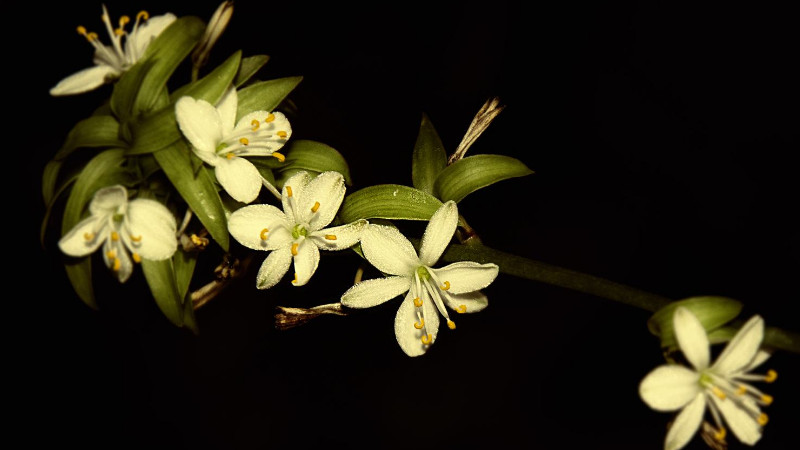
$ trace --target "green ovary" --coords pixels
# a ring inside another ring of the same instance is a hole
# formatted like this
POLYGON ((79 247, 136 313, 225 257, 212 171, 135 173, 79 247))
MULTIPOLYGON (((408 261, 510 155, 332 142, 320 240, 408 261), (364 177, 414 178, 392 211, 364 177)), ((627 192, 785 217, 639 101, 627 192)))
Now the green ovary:
POLYGON ((305 237, 306 235, 307 237, 307 231, 303 226, 298 224, 293 227, 292 232, 292 238, 297 239, 301 236, 305 237))

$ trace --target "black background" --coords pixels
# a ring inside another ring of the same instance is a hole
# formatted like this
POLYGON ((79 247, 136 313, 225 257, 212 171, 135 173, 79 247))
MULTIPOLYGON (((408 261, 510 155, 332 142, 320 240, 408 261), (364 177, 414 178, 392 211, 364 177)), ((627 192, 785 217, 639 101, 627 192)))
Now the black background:
MULTIPOLYGON (((537 173, 529 177, 505 181, 469 196, 458 206, 488 246, 614 280, 674 299, 707 294, 733 297, 746 303, 743 315, 762 314, 768 324, 797 330, 798 226, 797 212, 798 88, 796 14, 779 4, 715 2, 560 2, 525 5, 513 2, 288 3, 237 1, 232 22, 211 58, 217 64, 235 50, 272 56, 259 77, 305 76, 292 98, 298 108, 293 137, 323 141, 339 150, 349 161, 356 189, 379 183, 410 184, 410 158, 422 113, 428 114, 449 152, 454 150, 476 110, 493 95, 507 107, 469 152, 514 155, 537 173)), ((40 11, 29 1, 9 11, 26 27, 4 41, 23 55, 10 57, 4 78, 22 96, 11 102, 13 126, 30 125, 7 136, 5 152, 24 165, 20 172, 26 234, 23 268, 14 260, 7 287, 23 279, 27 286, 6 300, 26 310, 4 315, 18 329, 6 345, 19 360, 6 369, 21 378, 7 389, 21 400, 13 410, 27 448, 51 443, 89 448, 254 449, 279 448, 661 448, 670 415, 650 410, 637 396, 638 382, 662 360, 656 340, 647 332, 645 310, 502 274, 487 290, 490 308, 459 320, 457 331, 443 330, 435 346, 423 358, 406 358, 395 342, 392 322, 399 300, 345 318, 325 317, 289 331, 275 331, 272 321, 273 306, 311 306, 335 301, 350 284, 359 260, 350 254, 326 254, 310 285, 257 291, 249 277, 197 312, 200 336, 173 327, 157 310, 138 273, 123 287, 99 280, 100 311, 88 309, 71 291, 52 240, 43 251, 35 242, 44 210, 40 193, 41 170, 75 122, 89 115, 110 93, 109 86, 78 97, 50 98, 47 92, 59 79, 89 65, 91 48, 74 30, 79 23, 102 33, 99 2, 61 3, 40 11)), ((791 448, 798 419, 798 355, 777 352, 768 365, 781 373, 778 382, 764 388, 776 398, 759 449, 791 448)), ((107 2, 112 18, 140 11, 210 17, 217 3, 107 2)), ((698 437, 687 448, 705 448, 698 437)))

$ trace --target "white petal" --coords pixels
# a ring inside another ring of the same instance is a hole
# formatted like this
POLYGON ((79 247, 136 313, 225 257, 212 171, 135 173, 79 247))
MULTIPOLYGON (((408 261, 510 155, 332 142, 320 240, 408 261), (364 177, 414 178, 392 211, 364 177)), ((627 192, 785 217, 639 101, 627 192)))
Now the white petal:
POLYGON ((761 438, 762 432, 762 428, 753 416, 744 409, 738 406, 729 399, 721 400, 715 396, 711 396, 712 400, 719 410, 734 435, 742 442, 748 445, 754 445, 761 438))
POLYGON ((70 256, 77 257, 82 257, 94 252, 107 238, 107 232, 105 228, 97 229, 101 225, 99 222, 100 218, 94 216, 90 216, 80 222, 58 241, 58 245, 62 252, 70 256), (89 241, 85 237, 90 237, 89 241))
POLYGON ((762 342, 764 330, 764 321, 760 316, 756 315, 748 320, 726 346, 720 354, 711 369, 719 374, 728 374, 739 371, 750 364, 755 357, 762 342))
POLYGON ((212 165, 216 165, 215 153, 217 145, 222 141, 222 121, 219 113, 216 108, 205 100, 198 100, 188 96, 184 96, 177 101, 175 107, 176 120, 182 132, 196 150, 197 155, 206 162, 212 165))
POLYGON ((308 172, 304 171, 299 171, 284 182, 282 193, 282 203, 283 209, 287 216, 290 222, 299 223, 307 221, 308 215, 302 215, 302 217, 295 217, 295 213, 293 205, 297 203, 298 199, 302 199, 306 187, 312 178, 308 172), (291 198, 288 194, 291 189, 291 198))
POLYGON ((254 120, 259 122, 259 127, 257 131, 259 135, 256 139, 258 143, 257 148, 249 148, 246 155, 256 155, 267 156, 281 149, 287 142, 291 134, 291 127, 288 120, 282 113, 278 112, 272 113, 267 111, 259 110, 247 114, 240 118, 234 129, 237 133, 252 131, 253 124, 254 120), (285 132, 285 137, 281 137, 276 133, 280 131, 285 132), (269 122, 264 121, 271 115, 273 116, 273 120, 269 122))
POLYGON ((450 284, 449 293, 454 294, 461 294, 476 291, 484 288, 491 284, 498 275, 499 269, 497 265, 490 263, 484 264, 468 261, 463 261, 454 263, 444 267, 436 269, 430 269, 442 283, 447 280, 450 284))
POLYGON ((768 360, 771 356, 770 352, 762 350, 759 350, 753 359, 746 367, 742 368, 739 372, 749 372, 758 367, 768 360))
POLYGON ((639 388, 639 395, 645 403, 652 408, 659 411, 671 411, 679 409, 695 398, 698 392, 702 392, 699 382, 699 374, 691 369, 678 365, 662 365, 651 371, 641 382, 639 388))
POLYGON ((396 339, 402 350, 409 356, 419 356, 425 353, 434 342, 438 333, 439 323, 439 316, 435 306, 431 300, 427 301, 423 300, 424 318, 424 326, 420 329, 416 328, 413 324, 423 325, 419 320, 418 311, 420 310, 415 306, 413 295, 408 294, 397 311, 394 324, 396 339), (430 334, 431 341, 427 344, 422 343, 422 337, 427 334, 430 334))
POLYGON ((407 277, 402 277, 396 276, 362 281, 348 289, 341 297, 341 303, 345 306, 352 308, 366 308, 379 305, 410 290, 411 279, 407 277))
POLYGON ((94 216, 107 215, 118 213, 119 207, 126 204, 128 200, 126 189, 120 185, 115 185, 100 189, 96 191, 89 206, 90 214, 94 216))
POLYGON ((309 236, 320 249, 329 250, 340 250, 348 248, 354 245, 360 240, 363 229, 367 226, 368 222, 362 219, 349 224, 313 232, 309 236), (331 237, 335 237, 332 239, 327 239, 331 237))
POLYGON ((447 306, 452 309, 461 313, 472 313, 480 311, 484 309, 488 306, 488 297, 479 291, 474 291, 463 294, 447 295, 442 297, 447 306))
POLYGON ((297 281, 292 283, 296 286, 301 286, 306 284, 313 275, 318 266, 320 258, 319 250, 313 242, 307 239, 303 239, 299 244, 297 248, 298 254, 294 256, 294 267, 297 281))
POLYGON ((261 176, 256 167, 246 159, 235 157, 229 160, 224 159, 216 166, 215 171, 216 178, 228 194, 237 201, 244 203, 250 203, 256 199, 261 189, 261 176))
POLYGON ((330 223, 338 211, 344 197, 345 190, 344 179, 340 173, 332 171, 328 171, 320 174, 308 183, 302 197, 298 197, 298 209, 308 213, 308 221, 310 230, 315 231, 324 227, 330 223), (311 212, 317 202, 320 202, 316 212, 311 212))
POLYGON ((128 218, 131 236, 123 236, 124 240, 132 252, 139 253, 142 258, 153 260, 163 260, 171 257, 177 249, 177 223, 171 212, 163 205, 155 200, 145 199, 135 199, 128 204, 128 218))
POLYGON ((394 275, 409 276, 420 264, 413 246, 396 228, 382 225, 369 224, 362 232, 361 247, 366 259, 381 272, 394 275))
POLYGON ((103 247, 103 258, 106 265, 117 278, 120 283, 125 283, 130 277, 133 271, 133 263, 125 248, 121 245, 121 241, 114 241, 107 239, 103 247), (115 258, 109 258, 109 251, 113 251, 115 258), (118 260, 119 265, 117 270, 113 270, 118 260))
POLYGON ((687 359, 697 370, 703 370, 708 368, 710 356, 709 343, 706 332, 698 318, 687 308, 681 306, 676 309, 674 313, 673 320, 674 333, 679 346, 687 359))
POLYGON ((273 205, 260 204, 244 206, 233 212, 228 220, 228 228, 231 235, 241 244, 251 249, 258 250, 272 250, 289 245, 292 240, 291 233, 285 214, 273 205), (262 232, 267 239, 262 241, 262 232))
POLYGON ((149 44, 169 26, 170 24, 176 20, 176 16, 170 12, 163 15, 150 17, 145 23, 139 26, 135 33, 130 34, 126 43, 126 47, 133 47, 136 57, 141 57, 149 44))
POLYGON ((452 201, 448 201, 438 208, 431 218, 427 226, 423 236, 419 254, 419 258, 422 263, 427 266, 433 266, 438 260, 453 237, 458 221, 458 212, 456 204, 452 201))
POLYGON ((695 397, 676 417, 666 436, 665 443, 665 450, 677 450, 685 446, 692 438, 701 424, 705 409, 706 402, 704 393, 698 393, 695 397))
POLYGON ((257 274, 257 289, 266 289, 271 287, 278 283, 288 271, 290 265, 292 261, 292 255, 289 247, 282 247, 271 252, 262 264, 257 274))
POLYGON ((223 139, 233 132, 236 121, 236 117, 238 105, 238 93, 234 87, 229 87, 217 104, 217 109, 220 116, 222 127, 222 131, 223 139))
POLYGON ((60 96, 84 93, 97 88, 105 83, 107 79, 112 78, 119 75, 119 72, 111 66, 107 65, 98 65, 79 71, 63 79, 50 90, 50 94, 54 96, 60 96))

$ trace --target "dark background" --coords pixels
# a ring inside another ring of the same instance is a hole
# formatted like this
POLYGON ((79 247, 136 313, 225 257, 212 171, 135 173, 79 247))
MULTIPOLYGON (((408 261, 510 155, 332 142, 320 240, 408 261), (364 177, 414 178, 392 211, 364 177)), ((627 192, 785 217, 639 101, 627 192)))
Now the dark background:
MULTIPOLYGON (((379 183, 410 184, 410 158, 422 113, 429 116, 450 153, 454 150, 476 110, 493 95, 507 107, 469 152, 514 155, 537 174, 503 182, 471 195, 458 206, 488 246, 603 277, 675 299, 698 295, 725 295, 745 302, 744 317, 762 313, 767 324, 797 330, 799 243, 797 211, 798 89, 796 14, 779 4, 715 2, 555 2, 546 4, 513 2, 288 3, 237 1, 232 22, 211 58, 217 64, 235 50, 272 55, 259 77, 305 76, 291 98, 298 108, 293 137, 323 141, 339 150, 349 161, 356 189, 379 183)), ((664 360, 646 326, 647 312, 606 300, 502 274, 487 290, 490 308, 459 319, 457 331, 443 330, 435 346, 423 358, 407 358, 394 341, 393 320, 399 300, 345 318, 325 317, 286 332, 273 329, 273 306, 311 306, 335 301, 351 282, 359 260, 350 254, 326 254, 310 285, 256 291, 252 275, 197 312, 200 336, 172 326, 157 310, 138 273, 123 287, 99 280, 100 311, 88 309, 72 292, 52 241, 41 251, 35 241, 44 210, 40 193, 41 171, 75 122, 85 117, 110 94, 109 86, 79 97, 50 98, 46 92, 62 78, 89 65, 92 49, 74 30, 80 24, 102 33, 99 2, 58 3, 43 10, 27 1, 8 12, 27 27, 4 40, 9 50, 22 50, 5 67, 7 84, 24 95, 8 106, 15 116, 6 149, 22 185, 26 235, 24 265, 7 272, 7 287, 24 279, 24 292, 6 296, 9 303, 26 309, 5 314, 16 332, 6 345, 17 359, 5 369, 20 378, 6 389, 19 398, 12 411, 27 447, 56 444, 88 448, 255 449, 278 448, 661 448, 670 415, 650 410, 637 396, 638 381, 664 360)), ((776 398, 759 449, 784 449, 796 442, 799 355, 778 352, 765 367, 779 370, 778 383, 763 387, 776 398)), ((113 18, 141 10, 210 17, 217 2, 106 2, 113 18)), ((697 436, 687 448, 706 448, 697 436)), ((742 448, 731 434, 731 448, 742 448)))

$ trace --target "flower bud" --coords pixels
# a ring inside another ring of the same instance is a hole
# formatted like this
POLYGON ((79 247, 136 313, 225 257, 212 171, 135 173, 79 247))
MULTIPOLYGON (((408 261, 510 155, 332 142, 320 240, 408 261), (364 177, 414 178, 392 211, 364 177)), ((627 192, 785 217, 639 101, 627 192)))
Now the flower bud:
POLYGON ((233 1, 224 1, 218 7, 212 16, 201 39, 192 55, 192 59, 194 67, 200 67, 206 64, 211 50, 218 39, 227 27, 233 12, 233 1))
MULTIPOLYGON (((661 338, 661 346, 664 348, 676 346, 673 327, 673 317, 676 307, 683 306, 688 308, 700 321, 707 333, 710 334, 736 317, 740 312, 742 308, 741 302, 729 298, 717 296, 693 297, 670 303, 653 314, 648 321, 648 328, 652 334, 661 338)), ((728 334, 720 332, 718 337, 724 338, 728 334)))

